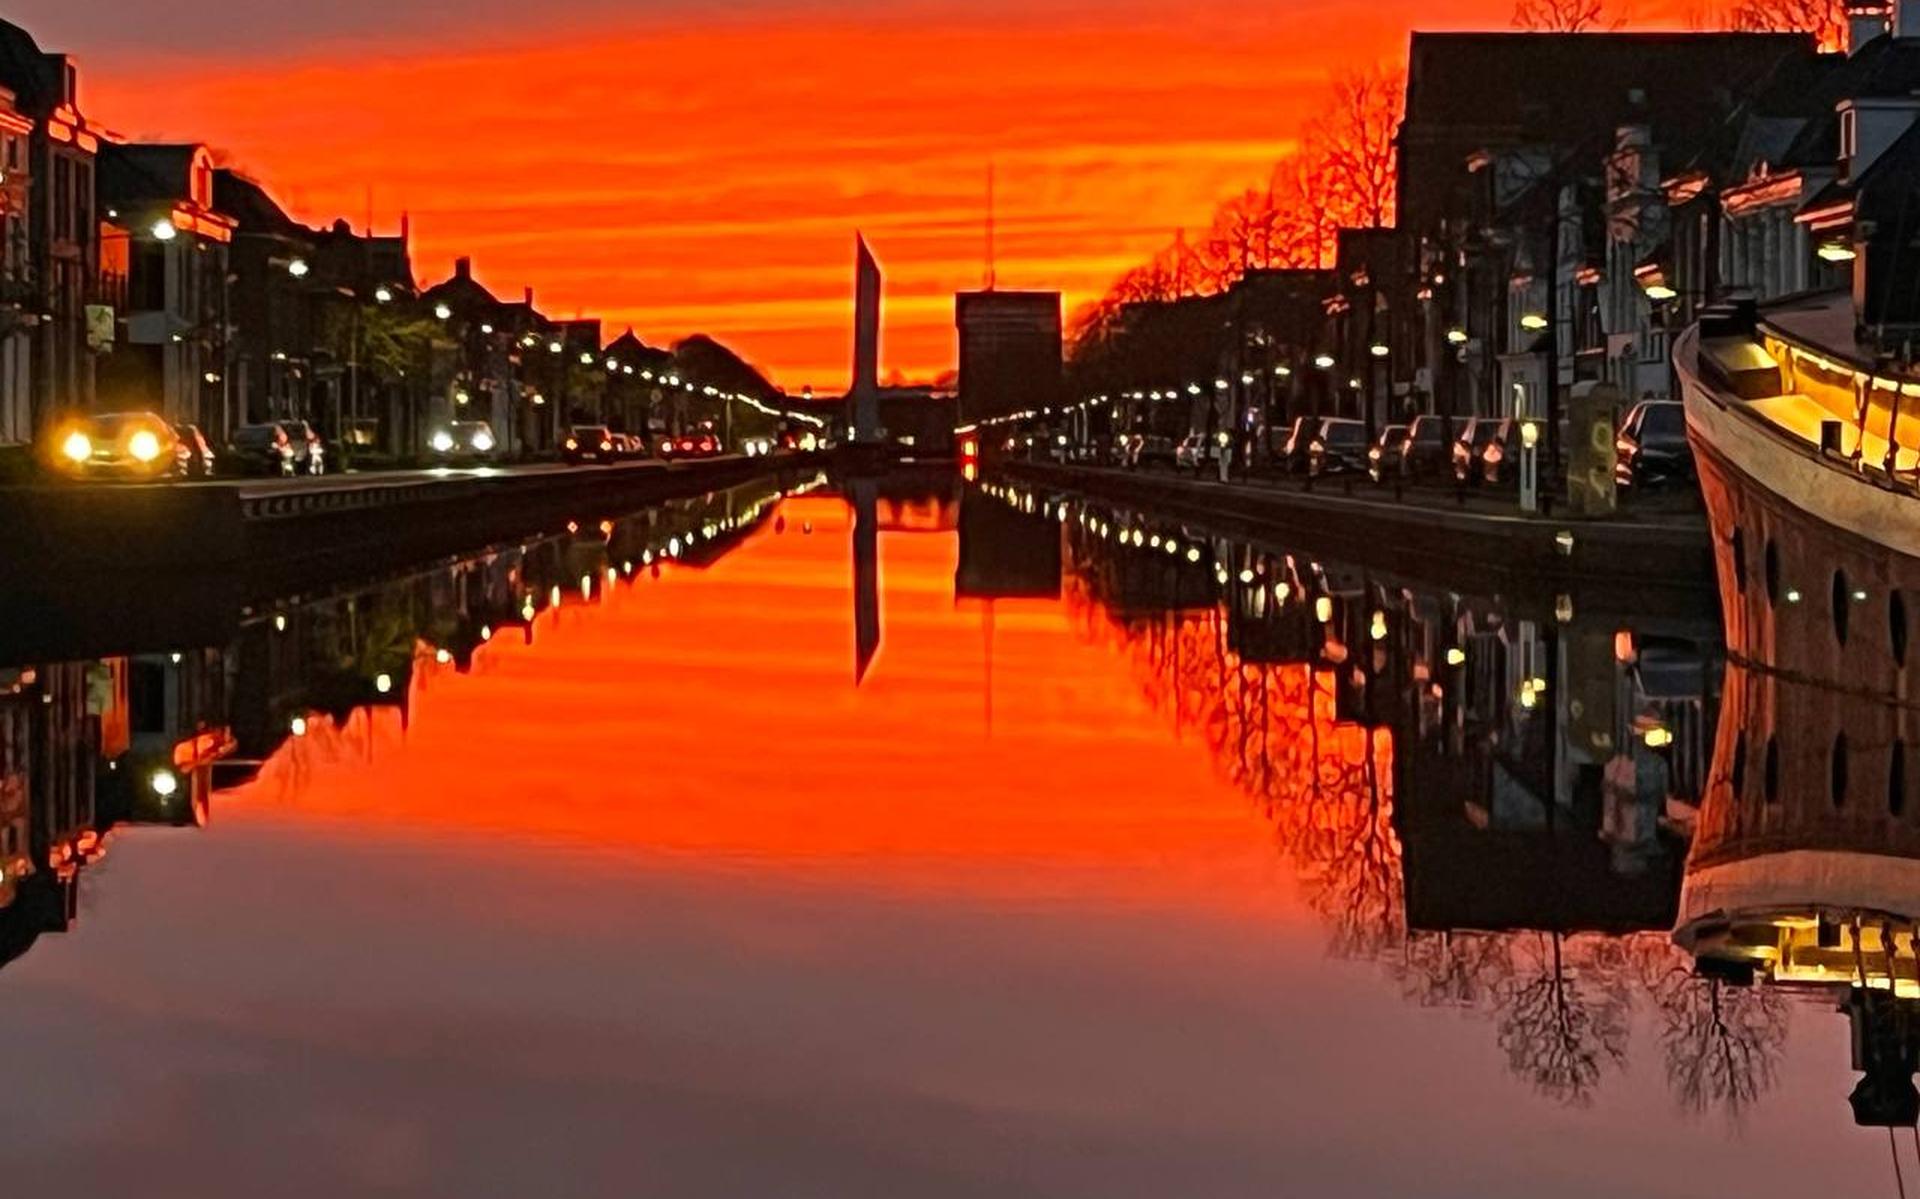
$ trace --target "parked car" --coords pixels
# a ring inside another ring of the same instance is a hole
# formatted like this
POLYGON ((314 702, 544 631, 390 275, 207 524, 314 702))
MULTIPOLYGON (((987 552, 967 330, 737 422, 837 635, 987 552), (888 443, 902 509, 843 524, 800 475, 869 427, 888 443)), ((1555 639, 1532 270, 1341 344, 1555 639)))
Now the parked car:
POLYGON ((1519 443, 1517 425, 1512 419, 1492 422, 1493 427, 1479 447, 1477 453, 1481 482, 1488 487, 1502 487, 1517 484, 1518 457, 1519 443))
POLYGON ((439 461, 450 463, 497 462, 499 454, 498 442, 489 422, 482 420, 452 421, 446 428, 436 431, 429 440, 429 447, 439 461))
POLYGON ((1627 416, 1616 439, 1615 483, 1624 488, 1652 486, 1663 483, 1691 481, 1695 475, 1695 467, 1686 432, 1683 405, 1675 401, 1649 401, 1637 404, 1627 416))
POLYGON ((282 422, 293 449, 295 473, 315 476, 324 474, 327 466, 327 450, 321 438, 309 423, 302 419, 282 422))
POLYGON ((92 415, 73 420, 56 427, 43 447, 43 456, 51 468, 69 478, 112 478, 146 480, 185 476, 191 452, 170 423, 152 411, 92 415))
POLYGON ((706 458, 718 456, 722 452, 718 438, 712 432, 688 432, 675 437, 663 437, 656 442, 656 450, 661 458, 686 459, 706 458))
POLYGON ((277 421, 239 426, 233 431, 227 454, 228 465, 236 474, 290 477, 295 473, 295 450, 287 430, 277 421))
POLYGON ((1126 444, 1125 462, 1129 469, 1157 465, 1175 466, 1177 459, 1177 446, 1171 438, 1162 435, 1136 432, 1128 437, 1126 444))
POLYGON ((1313 477, 1346 472, 1358 473, 1367 470, 1367 452, 1369 447, 1364 422, 1355 419, 1339 418, 1324 418, 1308 446, 1308 474, 1313 477))
POLYGON ((1190 433, 1177 444, 1174 456, 1176 469, 1192 470, 1197 474, 1213 468, 1218 461, 1222 447, 1217 435, 1196 432, 1190 433))
POLYGON ((1278 443, 1273 446, 1275 465, 1285 473, 1305 473, 1308 468, 1308 451, 1320 423, 1319 419, 1308 416, 1302 416, 1295 419, 1288 428, 1269 431, 1278 443))
POLYGON ((1496 418, 1480 417, 1469 419, 1459 427, 1451 452, 1452 471, 1456 482, 1477 484, 1481 478, 1481 452, 1497 433, 1502 421, 1496 418))
POLYGON ((184 449, 186 457, 184 475, 194 478, 209 478, 215 474, 217 465, 215 452, 198 426, 190 423, 174 425, 175 433, 184 449))
POLYGON ((638 434, 628 432, 614 431, 615 456, 622 460, 636 460, 646 457, 648 452, 645 440, 638 434))
POLYGON ((1388 473, 1398 474, 1403 448, 1407 440, 1409 428, 1406 424, 1389 424, 1381 430, 1375 442, 1367 451, 1367 468, 1369 476, 1375 484, 1383 482, 1388 473))
POLYGON ((1412 480, 1443 477, 1448 471, 1451 459, 1451 440, 1448 436, 1448 420, 1442 416, 1423 415, 1414 419, 1400 448, 1400 470, 1403 477, 1412 480))
POLYGON ((563 459, 570 465, 579 465, 591 462, 601 464, 612 462, 615 458, 615 447, 612 431, 603 425, 575 425, 570 428, 562 446, 563 459))

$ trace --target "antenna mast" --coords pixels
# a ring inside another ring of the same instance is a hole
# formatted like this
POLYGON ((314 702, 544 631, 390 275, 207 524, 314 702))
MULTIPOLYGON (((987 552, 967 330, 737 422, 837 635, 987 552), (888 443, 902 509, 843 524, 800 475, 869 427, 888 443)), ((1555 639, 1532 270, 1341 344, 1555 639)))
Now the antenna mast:
POLYGON ((990 159, 987 174, 987 195, 985 241, 986 256, 984 285, 986 290, 993 291, 996 285, 995 252, 995 164, 990 159))

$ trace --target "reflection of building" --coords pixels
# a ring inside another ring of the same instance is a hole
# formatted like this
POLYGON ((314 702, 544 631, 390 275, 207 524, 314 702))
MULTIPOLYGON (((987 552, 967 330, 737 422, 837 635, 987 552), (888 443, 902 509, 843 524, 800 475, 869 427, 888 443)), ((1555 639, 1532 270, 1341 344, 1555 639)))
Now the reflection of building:
POLYGON ((1055 292, 986 291, 961 293, 955 298, 959 345, 960 420, 972 424, 984 418, 1022 411, 1038 411, 1060 402, 1062 379, 1062 337, 1061 296, 1055 292))
POLYGON ((1017 511, 1003 502, 970 489, 960 496, 959 557, 954 589, 958 598, 1058 598, 1061 584, 1061 532, 1053 519, 1017 511))

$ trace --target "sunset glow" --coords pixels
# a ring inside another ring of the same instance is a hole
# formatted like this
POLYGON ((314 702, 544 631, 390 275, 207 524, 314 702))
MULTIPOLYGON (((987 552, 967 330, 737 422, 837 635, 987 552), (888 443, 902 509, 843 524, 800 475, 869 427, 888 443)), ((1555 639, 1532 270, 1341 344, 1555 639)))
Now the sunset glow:
POLYGON ((269 185, 301 220, 346 218, 391 232, 411 212, 418 273, 441 279, 457 254, 473 254, 481 280, 510 296, 530 285, 553 316, 595 315, 658 342, 705 330, 735 345, 790 389, 844 387, 848 360, 852 232, 864 229, 888 274, 882 369, 926 377, 953 367, 952 292, 982 282, 987 163, 998 171, 998 280, 1002 286, 1063 288, 1071 310, 1182 228, 1202 227, 1219 199, 1263 182, 1336 69, 1402 55, 1409 24, 1502 27, 1508 8, 1496 1, 1344 6, 982 4, 970 6, 758 4, 726 12, 667 6, 615 13, 584 0, 543 9, 532 37, 524 13, 370 20, 358 2, 234 21, 227 5, 134 3, 124 30, 37 0, 11 16, 84 61, 87 108, 127 137, 202 139, 269 185), (168 53, 135 37, 167 30, 168 53))

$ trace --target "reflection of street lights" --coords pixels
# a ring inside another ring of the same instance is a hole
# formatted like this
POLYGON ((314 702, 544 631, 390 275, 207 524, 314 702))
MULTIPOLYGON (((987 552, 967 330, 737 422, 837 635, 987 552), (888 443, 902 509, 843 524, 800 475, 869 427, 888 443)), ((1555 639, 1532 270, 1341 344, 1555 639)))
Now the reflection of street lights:
POLYGON ((288 274, 295 279, 303 279, 310 273, 310 267, 304 259, 296 257, 288 261, 287 268, 288 274))
POLYGON ((374 296, 377 303, 384 304, 390 303, 394 298, 393 293, 390 288, 383 285, 376 289, 374 296))

